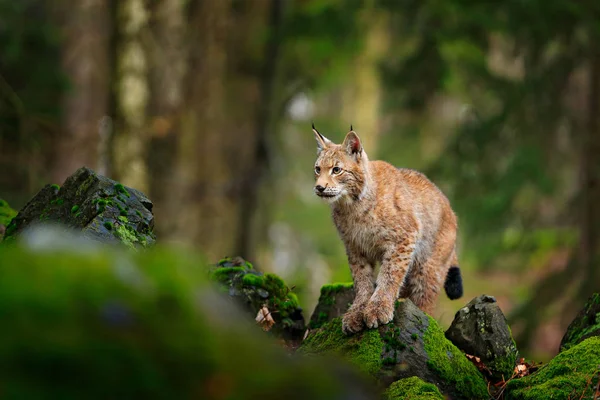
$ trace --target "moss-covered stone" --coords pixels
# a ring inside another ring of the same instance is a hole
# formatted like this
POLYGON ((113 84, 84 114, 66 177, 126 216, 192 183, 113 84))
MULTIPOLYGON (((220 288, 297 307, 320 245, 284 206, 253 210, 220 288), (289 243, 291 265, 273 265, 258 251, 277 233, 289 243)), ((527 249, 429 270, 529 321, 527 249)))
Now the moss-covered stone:
POLYGON ((444 332, 438 324, 432 317, 428 316, 429 320, 429 326, 423 337, 425 350, 429 358, 427 364, 429 368, 436 372, 443 381, 455 387, 456 391, 468 399, 485 399, 489 397, 486 382, 476 368, 465 356, 458 348, 445 338, 444 332))
POLYGON ((55 185, 46 185, 18 214, 14 219, 14 223, 8 226, 6 240, 12 240, 19 236, 21 232, 29 226, 41 223, 58 223, 80 232, 85 237, 104 242, 124 245, 131 248, 140 249, 151 245, 156 241, 153 233, 154 219, 152 212, 152 202, 142 193, 132 188, 128 188, 108 178, 95 174, 90 168, 80 168, 66 180, 62 187, 55 185))
POLYGON ((307 338, 303 343, 299 351, 305 354, 317 354, 328 353, 342 356, 361 369, 365 372, 375 376, 380 369, 382 364, 382 359, 381 354, 383 349, 384 343, 378 330, 369 330, 350 337, 346 336, 342 331, 342 325, 341 318, 335 318, 307 338))
POLYGON ((102 246, 92 246, 97 250, 85 252, 58 251, 51 248, 38 252, 22 250, 18 245, 0 247, 0 312, 3 324, 0 352, 3 366, 2 397, 9 399, 271 399, 311 399, 322 400, 352 398, 372 399, 375 392, 359 375, 334 360, 314 360, 289 354, 245 320, 231 317, 238 314, 235 306, 223 299, 206 279, 206 265, 198 255, 152 248, 145 252, 113 252, 102 246))
POLYGON ((444 335, 462 351, 468 354, 479 357, 487 369, 486 374, 488 379, 494 382, 506 380, 512 376, 518 355, 516 345, 513 339, 506 319, 494 297, 486 295, 482 295, 473 299, 464 307, 457 312, 451 325, 444 335))
POLYGON ((352 282, 348 283, 337 283, 325 285, 321 288, 319 300, 317 305, 311 317, 309 327, 312 329, 316 329, 320 327, 325 323, 343 315, 350 306, 354 299, 355 294, 352 282))
POLYGON ((383 397, 384 400, 444 400, 445 398, 436 386, 432 384, 423 381, 417 377, 409 377, 396 381, 384 392, 383 397))
POLYGON ((600 337, 591 337, 559 354, 548 363, 533 374, 519 379, 514 379, 509 382, 506 388, 507 400, 586 399, 593 399, 600 375, 600 337))
POLYGON ((255 269, 252 264, 239 257, 221 259, 210 272, 211 278, 221 284, 223 289, 249 312, 254 319, 258 312, 264 305, 268 308, 275 322, 270 332, 289 341, 296 341, 300 340, 305 331, 304 319, 296 294, 292 292, 281 278, 274 274, 270 273, 263 274, 255 269))
POLYGON ((370 374, 380 382, 383 387, 387 387, 399 379, 415 376, 438 387, 440 391, 454 399, 488 399, 488 395, 486 382, 481 374, 459 349, 446 339, 442 330, 434 319, 426 315, 409 300, 398 302, 393 322, 377 329, 365 330, 349 336, 342 333, 340 317, 324 324, 321 328, 311 331, 299 350, 306 354, 323 354, 332 353, 341 356, 370 374))
POLYGON ((584 340, 593 336, 600 336, 600 293, 594 293, 587 301, 585 306, 578 314, 568 327, 567 331, 561 341, 560 350, 562 351, 568 349, 584 340))

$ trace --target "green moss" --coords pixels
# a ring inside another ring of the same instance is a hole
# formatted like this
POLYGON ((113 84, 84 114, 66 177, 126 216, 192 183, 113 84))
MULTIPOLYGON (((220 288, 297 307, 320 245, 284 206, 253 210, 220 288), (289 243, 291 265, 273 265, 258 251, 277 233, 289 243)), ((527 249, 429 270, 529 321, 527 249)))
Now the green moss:
POLYGON ((230 282, 234 274, 240 273, 244 273, 245 269, 242 267, 221 267, 223 268, 218 268, 212 271, 210 275, 211 279, 215 280, 219 282, 226 283, 230 282))
POLYGON ((139 210, 135 210, 136 215, 141 218, 142 218, 142 214, 139 210))
POLYGON ((108 230, 113 230, 114 225, 113 224, 113 223, 109 221, 105 221, 103 224, 104 227, 108 230))
POLYGON ((119 215, 118 220, 124 223, 127 223, 128 222, 128 218, 125 216, 120 216, 119 215))
POLYGON ((64 201, 63 199, 59 198, 53 200, 49 203, 52 205, 63 205, 64 201))
POLYGON ((124 244, 128 247, 135 250, 137 249, 137 244, 140 244, 145 247, 147 243, 143 235, 139 233, 132 227, 124 223, 120 223, 114 232, 114 235, 124 244))
POLYGON ((117 192, 124 195, 129 198, 130 196, 129 192, 127 190, 121 183, 117 183, 114 187, 117 192))
POLYGON ((337 293, 345 289, 349 289, 353 288, 353 284, 354 283, 351 282, 347 283, 336 283, 325 285, 321 287, 321 295, 329 295, 337 293))
POLYGON ((334 319, 312 334, 305 340, 299 350, 301 353, 308 354, 315 353, 319 354, 324 353, 332 353, 343 357, 367 373, 373 375, 380 370, 382 363, 381 354, 383 349, 384 343, 377 329, 367 330, 361 332, 355 335, 349 336, 345 335, 342 331, 342 322, 340 317, 334 319))
POLYGON ((398 356, 398 353, 406 349, 407 345, 399 340, 401 333, 400 328, 390 325, 384 329, 386 330, 382 337, 385 344, 385 349, 386 353, 393 351, 392 363, 395 364, 398 356))
POLYGON ((56 184, 52 184, 51 187, 52 188, 57 191, 60 190, 60 185, 56 184))
POLYGON ((463 396, 470 399, 485 399, 489 398, 487 387, 484 379, 481 374, 477 369, 465 356, 458 348, 445 338, 443 330, 433 318, 429 316, 429 325, 423 337, 424 343, 424 348, 429 358, 428 363, 429 368, 437 373, 441 379, 455 387, 457 391, 463 396))
MULTIPOLYGON (((253 286, 261 288, 264 286, 264 278, 261 276, 256 275, 252 274, 247 274, 243 276, 242 281, 243 285, 248 286, 253 286)), ((239 268, 243 270, 245 269, 241 267, 240 267, 239 268)))
POLYGON ((74 205, 71 209, 71 213, 77 213, 78 209, 79 211, 79 207, 78 205, 74 205))
POLYGON ((598 383, 598 375, 600 371, 600 337, 592 337, 571 348, 560 353, 547 364, 531 375, 523 378, 510 380, 506 389, 508 394, 507 399, 519 400, 564 399, 580 399, 586 393, 591 397, 595 387, 598 383))
POLYGON ((419 336, 417 333, 413 333, 411 336, 411 337, 413 340, 417 340, 419 336))
POLYGON ((112 200, 108 199, 97 199, 94 201, 97 205, 98 214, 102 214, 105 210, 107 206, 109 206, 113 204, 112 200))
POLYGON ((402 400, 406 399, 413 400, 444 400, 444 397, 436 386, 432 384, 424 382, 419 377, 413 377, 405 378, 392 383, 388 389, 384 392, 383 397, 384 400, 402 400))

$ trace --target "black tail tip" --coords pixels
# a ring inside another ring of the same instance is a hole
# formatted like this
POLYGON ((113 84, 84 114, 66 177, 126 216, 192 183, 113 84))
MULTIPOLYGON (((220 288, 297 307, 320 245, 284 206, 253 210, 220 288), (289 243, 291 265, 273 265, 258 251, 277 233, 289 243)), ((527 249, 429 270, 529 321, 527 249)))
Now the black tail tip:
POLYGON ((448 271, 444 285, 445 291, 449 299, 454 300, 461 298, 463 295, 463 288, 462 279, 459 267, 455 266, 451 266, 448 271))

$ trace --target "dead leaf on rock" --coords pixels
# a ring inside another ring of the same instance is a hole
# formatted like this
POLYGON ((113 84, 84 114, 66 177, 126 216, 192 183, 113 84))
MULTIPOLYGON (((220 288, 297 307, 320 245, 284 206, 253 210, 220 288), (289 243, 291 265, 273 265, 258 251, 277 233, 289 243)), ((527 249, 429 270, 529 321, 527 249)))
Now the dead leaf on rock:
POLYGON ((255 319, 257 323, 261 326, 264 331, 269 331, 275 323, 274 319, 272 318, 271 313, 266 306, 263 306, 259 311, 255 319))

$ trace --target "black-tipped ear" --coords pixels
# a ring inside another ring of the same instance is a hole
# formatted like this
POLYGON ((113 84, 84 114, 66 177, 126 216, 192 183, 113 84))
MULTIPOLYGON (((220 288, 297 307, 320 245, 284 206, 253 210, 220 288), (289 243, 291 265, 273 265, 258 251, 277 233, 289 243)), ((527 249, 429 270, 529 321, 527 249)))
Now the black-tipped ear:
POLYGON ((361 141, 357 134, 352 129, 346 136, 344 140, 343 145, 349 155, 360 155, 363 150, 361 141))
POLYGON ((350 127, 350 131, 353 131, 353 127, 351 123, 350 127))
POLYGON ((320 152, 324 149, 328 147, 332 142, 328 139, 319 133, 317 129, 315 127, 313 122, 312 124, 312 128, 314 135, 315 133, 315 138, 317 142, 317 146, 318 152, 320 152))

